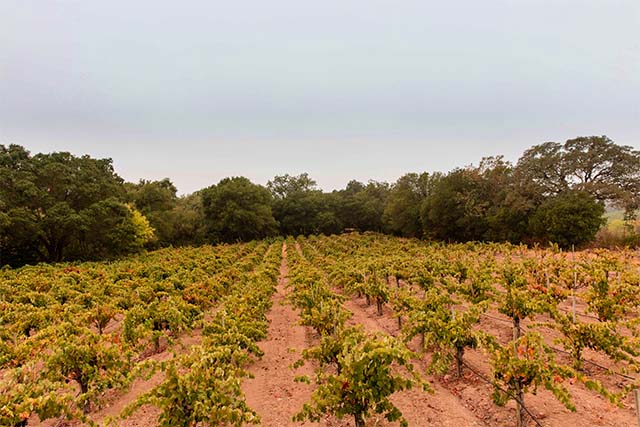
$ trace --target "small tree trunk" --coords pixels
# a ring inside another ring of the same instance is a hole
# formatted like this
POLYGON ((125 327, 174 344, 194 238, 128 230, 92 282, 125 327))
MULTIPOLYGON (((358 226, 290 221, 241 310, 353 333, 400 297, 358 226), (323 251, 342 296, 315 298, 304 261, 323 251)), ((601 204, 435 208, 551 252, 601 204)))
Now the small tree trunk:
POLYGON ((520 319, 519 317, 515 317, 514 319, 513 317, 513 339, 514 341, 518 339, 520 336, 521 331, 520 324, 520 319))
POLYGON ((521 381, 518 381, 516 387, 516 395, 518 399, 516 403, 516 409, 517 427, 526 427, 526 414, 524 404, 524 394, 522 390, 521 381))
POLYGON ((578 349, 574 348, 573 353, 573 366, 575 370, 580 371, 582 370, 582 348, 578 349))
POLYGON ((84 395, 85 401, 83 407, 83 414, 86 415, 90 412, 90 401, 86 398, 86 394, 88 391, 88 384, 85 383, 85 381, 79 380, 78 381, 80 386, 81 392, 81 394, 84 395))
POLYGON ((402 316, 398 316, 398 328, 401 329, 402 329, 402 316))
POLYGON ((365 427, 365 422, 362 413, 358 413, 354 415, 355 423, 355 427, 365 427))
POLYGON ((371 299, 369 295, 368 294, 364 297, 366 297, 366 302, 367 306, 370 306, 371 304, 371 299))
POLYGON ((382 300, 378 298, 376 302, 377 304, 377 311, 379 316, 382 316, 383 314, 383 309, 382 311, 383 304, 382 300))
POLYGON ((102 321, 98 319, 98 320, 95 321, 98 331, 99 335, 102 335, 103 333, 104 326, 102 321))
MULTIPOLYGON (((516 409, 517 427, 525 427, 526 419, 525 420, 524 399, 524 395, 521 380, 518 380, 516 384, 516 388, 515 390, 517 399, 516 404, 516 409)), ((521 330, 520 325, 520 318, 516 316, 513 320, 513 337, 514 343, 513 343, 515 352, 514 354, 517 359, 518 354, 515 341, 520 337, 521 330)))

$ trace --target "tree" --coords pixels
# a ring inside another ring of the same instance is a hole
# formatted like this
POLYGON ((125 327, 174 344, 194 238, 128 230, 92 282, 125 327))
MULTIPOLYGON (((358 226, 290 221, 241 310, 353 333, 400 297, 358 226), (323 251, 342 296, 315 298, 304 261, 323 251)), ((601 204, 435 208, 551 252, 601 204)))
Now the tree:
MULTIPOLYGON (((54 262, 75 258, 79 253, 73 249, 88 244, 96 246, 94 241, 113 231, 108 224, 114 224, 114 219, 107 216, 100 217, 106 222, 93 227, 94 235, 87 232, 91 224, 95 225, 96 219, 82 214, 100 209, 100 204, 109 199, 112 203, 120 203, 120 209, 125 209, 123 181, 114 171, 111 159, 94 159, 86 155, 78 157, 66 152, 32 155, 19 145, 0 146, 0 196, 3 220, 0 228, 1 262, 16 265, 43 260, 54 262)), ((124 220, 131 220, 132 216, 124 214, 124 220)), ((119 248, 118 253, 127 252, 123 248, 119 248)))
POLYGON ((533 192, 540 194, 545 197, 563 192, 569 189, 569 184, 567 178, 566 164, 564 160, 562 145, 555 142, 546 142, 542 144, 534 146, 525 151, 519 160, 516 167, 516 171, 520 180, 526 183, 533 192))
POLYGON ((380 232, 384 230, 383 216, 389 193, 389 185, 384 182, 369 181, 366 185, 352 179, 347 185, 345 189, 334 193, 338 199, 337 213, 343 226, 347 228, 355 229, 361 232, 368 231, 375 231, 380 232))
POLYGON ((275 199, 284 199, 297 193, 303 193, 317 190, 317 185, 316 181, 309 177, 308 173, 303 173, 297 176, 292 176, 288 174, 277 176, 275 176, 273 180, 267 183, 267 187, 275 199))
POLYGON ((197 245, 203 243, 205 239, 205 231, 204 216, 201 192, 198 191, 189 195, 179 197, 176 202, 176 206, 173 211, 173 234, 171 244, 176 245, 197 245))
POLYGON ((273 180, 268 182, 267 186, 273 197, 273 208, 274 216, 279 225, 280 232, 285 235, 305 235, 319 233, 330 233, 340 231, 340 225, 335 213, 332 195, 324 193, 316 187, 316 183, 306 172, 297 176, 291 176, 287 174, 280 176, 276 176, 273 180))
POLYGON ((528 228, 528 219, 535 208, 536 202, 527 191, 520 181, 516 180, 515 169, 511 163, 504 160, 502 156, 484 157, 475 171, 481 181, 482 192, 485 198, 490 201, 489 205, 486 211, 484 220, 487 227, 484 238, 491 241, 508 241, 516 243, 526 239, 528 228))
POLYGON ((548 142, 533 147, 526 151, 518 161, 517 169, 520 179, 545 196, 555 196, 570 190, 580 190, 588 193, 600 202, 608 202, 623 208, 630 214, 640 206, 640 153, 629 146, 619 146, 606 136, 590 136, 571 139, 562 144, 554 142, 548 142))
POLYGON ((464 241, 471 240, 483 240, 488 227, 486 223, 486 213, 490 205, 490 201, 486 196, 480 177, 472 169, 456 169, 440 179, 434 186, 431 192, 421 205, 421 217, 425 233, 434 238, 442 240, 464 241))
POLYGON ((531 233, 536 240, 544 242, 553 242, 565 248, 575 245, 580 245, 593 240, 596 234, 605 221, 603 215, 605 210, 603 204, 599 202, 591 195, 584 191, 567 191, 554 197, 549 198, 542 203, 533 214, 530 220, 531 233))
POLYGON ((77 214, 78 224, 77 237, 67 246, 66 257, 70 259, 82 259, 86 260, 111 258, 142 250, 147 243, 153 239, 154 231, 145 217, 138 211, 131 207, 126 205, 114 198, 110 198, 93 204, 77 214))
POLYGON ((159 246, 166 246, 173 243, 175 236, 175 229, 177 226, 176 214, 177 200, 177 189, 169 179, 167 178, 157 181, 140 180, 138 184, 129 184, 128 188, 130 196, 134 205, 147 219, 155 231, 155 243, 159 246))
POLYGON ((442 177, 435 183, 430 193, 422 203, 421 216, 424 234, 442 240, 466 241, 473 240, 509 241, 520 242, 526 235, 529 216, 535 205, 515 179, 513 166, 501 156, 483 158, 477 167, 469 166, 463 169, 457 169, 442 177))
POLYGON ((430 175, 425 172, 421 174, 411 173, 401 176, 392 187, 390 191, 383 215, 383 220, 390 231, 396 234, 408 237, 420 237, 422 234, 422 226, 420 214, 420 207, 422 202, 430 193, 432 188, 439 177, 438 175, 430 175))
POLYGON ((214 241, 232 242, 239 240, 243 241, 262 238, 276 234, 277 225, 272 213, 271 205, 272 199, 268 190, 260 185, 254 184, 248 179, 244 177, 223 178, 218 184, 201 191, 205 222, 210 238, 214 241))

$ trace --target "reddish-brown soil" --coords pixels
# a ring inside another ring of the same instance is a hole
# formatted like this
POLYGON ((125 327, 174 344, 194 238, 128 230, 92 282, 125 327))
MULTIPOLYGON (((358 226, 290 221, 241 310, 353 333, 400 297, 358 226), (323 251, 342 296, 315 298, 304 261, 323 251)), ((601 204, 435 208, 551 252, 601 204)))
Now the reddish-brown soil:
POLYGON ((245 380, 242 387, 246 397, 247 404, 259 414, 263 426, 314 425, 310 423, 304 424, 291 422, 293 415, 301 409, 303 404, 311 396, 311 389, 307 384, 293 382, 296 375, 312 375, 313 371, 312 367, 306 366, 294 370, 293 363, 300 358, 302 350, 310 345, 306 328, 298 324, 298 315, 291 305, 287 301, 288 269, 286 261, 286 245, 283 245, 283 256, 277 288, 273 298, 273 307, 267 316, 270 322, 268 338, 258 344, 264 353, 262 359, 254 363, 248 370, 255 378, 245 380))
MULTIPOLYGON (((292 417, 310 397, 313 386, 294 382, 295 375, 313 375, 313 366, 307 365, 295 370, 291 365, 300 358, 302 349, 313 346, 317 339, 309 329, 298 324, 298 313, 287 301, 288 287, 286 245, 282 247, 283 257, 277 289, 273 297, 273 306, 268 315, 270 323, 267 339, 259 343, 265 355, 248 368, 254 378, 244 380, 243 387, 248 405, 258 413, 264 427, 294 426, 343 427, 355 425, 351 419, 338 420, 330 416, 319 423, 300 423, 292 421, 292 417)), ((420 390, 409 390, 392 396, 392 400, 403 413, 412 427, 441 426, 489 426, 508 427, 515 426, 515 410, 512 402, 502 409, 491 402, 491 386, 466 368, 462 379, 457 379, 453 375, 426 376, 435 392, 431 395, 420 390)), ((540 390, 537 395, 528 394, 525 398, 528 406, 541 425, 547 427, 581 427, 594 426, 629 427, 637 425, 632 400, 628 399, 625 408, 617 408, 583 387, 573 384, 569 387, 578 410, 574 413, 568 412, 548 391, 540 390)), ((350 298, 343 305, 353 313, 350 323, 363 325, 368 332, 397 335, 399 330, 397 321, 388 306, 383 307, 383 316, 378 316, 375 304, 367 306, 364 299, 350 298)), ((162 381, 162 374, 157 374, 148 381, 136 380, 128 392, 113 396, 105 406, 92 413, 91 418, 102 425, 109 416, 113 417, 140 395, 162 381)), ((152 407, 143 407, 126 420, 117 424, 123 427, 151 427, 156 425, 158 410, 152 407)), ((500 339, 509 340, 511 332, 509 323, 500 319, 500 315, 493 312, 482 320, 481 328, 490 331, 500 339)), ((488 378, 491 372, 484 355, 478 350, 465 352, 465 361, 481 374, 488 378)), ((398 425, 372 416, 367 422, 367 427, 389 427, 398 425)), ((200 342, 198 330, 180 340, 187 348, 200 342)), ((158 360, 166 360, 172 357, 172 352, 165 351, 151 357, 158 360)), ((416 367, 425 368, 428 358, 427 354, 424 359, 416 360, 416 367)), ((419 347, 416 340, 410 344, 414 351, 419 347)), ((602 374, 602 381, 616 381, 602 374)), ((39 425, 35 419, 28 425, 39 425)), ((549 330, 549 338, 555 333, 549 330)), ((528 426, 536 426, 531 420, 528 426)), ((606 364, 606 360, 595 360, 606 364)))
MULTIPOLYGON (((435 395, 423 395, 429 404, 437 408, 444 406, 444 421, 424 416, 412 422, 411 411, 406 410, 404 400, 400 394, 394 402, 405 414, 412 426, 428 426, 449 425, 445 418, 457 416, 457 425, 462 426, 482 425, 508 427, 515 426, 515 406, 512 402, 503 408, 496 406, 491 399, 492 387, 469 369, 465 369, 463 378, 457 379, 454 375, 434 376, 427 376, 436 391, 435 395), (476 417, 469 420, 458 414, 460 407, 476 417)), ((571 413, 546 390, 541 390, 535 395, 529 394, 524 398, 529 409, 543 427, 572 426, 578 427, 587 426, 637 426, 632 399, 626 399, 625 408, 619 408, 611 404, 601 397, 579 385, 568 385, 577 411, 571 413)), ((355 313, 351 322, 363 324, 370 331, 382 331, 394 335, 400 331, 390 308, 385 306, 382 317, 378 315, 375 304, 367 306, 365 300, 352 298, 345 303, 345 307, 355 313)), ((511 327, 507 319, 501 321, 498 313, 494 313, 483 319, 481 327, 507 342, 511 337, 511 327)), ((487 363, 486 356, 480 351, 472 350, 465 353, 465 359, 472 368, 486 378, 490 378, 490 368, 487 363)), ((608 386, 614 386, 615 377, 603 375, 598 377, 598 372, 587 365, 587 370, 608 386)), ((608 366, 612 365, 602 358, 597 358, 590 351, 585 351, 585 359, 597 361, 608 366)), ((418 350, 417 341, 411 344, 412 349, 418 350)), ((557 355, 558 359, 570 364, 569 359, 563 360, 561 355, 557 355)), ((426 366, 429 355, 426 355, 422 365, 426 366)), ((549 338, 553 337, 555 331, 548 331, 549 338)), ((529 421, 528 426, 536 426, 535 422, 529 421)))
MULTIPOLYGON (((487 425, 462 403, 457 397, 436 382, 430 381, 435 394, 428 394, 420 390, 415 389, 395 394, 390 400, 400 409, 411 426, 482 426, 487 425)), ((353 313, 350 323, 363 325, 367 331, 393 334, 397 333, 398 328, 396 319, 392 317, 387 307, 383 307, 383 316, 378 316, 376 305, 367 306, 363 299, 358 301, 352 300, 345 301, 344 306, 353 313)), ((398 424, 389 424, 381 421, 371 425, 385 426, 398 424)), ((420 361, 416 361, 417 367, 421 365, 420 361)))

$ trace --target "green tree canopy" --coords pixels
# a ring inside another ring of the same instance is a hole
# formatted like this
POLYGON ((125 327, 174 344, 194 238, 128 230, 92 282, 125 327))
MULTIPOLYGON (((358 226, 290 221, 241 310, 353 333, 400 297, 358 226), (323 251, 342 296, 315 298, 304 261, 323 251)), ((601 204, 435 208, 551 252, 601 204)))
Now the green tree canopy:
POLYGON ((370 181, 366 184, 353 180, 347 184, 346 188, 334 193, 338 199, 337 208, 337 213, 344 228, 351 228, 361 231, 375 231, 380 232, 384 231, 385 226, 383 220, 384 211, 389 195, 389 185, 385 182, 370 181))
POLYGON ((440 175, 430 175, 425 172, 420 174, 414 173, 409 173, 399 178, 392 186, 388 197, 386 206, 384 210, 383 219, 387 227, 392 233, 409 237, 420 237, 423 229, 420 214, 420 207, 424 199, 429 195, 434 184, 438 179, 440 175))
POLYGON ((155 231, 155 244, 158 246, 166 246, 171 244, 175 240, 176 226, 178 228, 176 207, 178 203, 177 190, 173 183, 167 178, 157 181, 141 180, 136 184, 127 184, 129 198, 135 206, 147 219, 155 231))
POLYGON ((288 175, 276 176, 273 180, 268 182, 267 187, 270 191, 274 199, 273 206, 274 217, 278 222, 281 234, 288 235, 306 235, 316 233, 324 233, 328 234, 339 231, 341 226, 336 215, 335 203, 336 199, 329 194, 325 194, 317 188, 315 181, 309 177, 306 172, 297 176, 288 175))
POLYGON ((473 240, 482 240, 487 230, 486 215, 490 204, 481 179, 477 173, 470 169, 457 169, 442 177, 436 183, 429 196, 424 199, 421 210, 421 218, 425 232, 429 236, 437 239, 458 241, 473 240))
MULTIPOLYGON (((32 155, 19 145, 0 146, 0 204, 3 219, 0 225, 0 263, 18 264, 43 260, 50 261, 59 261, 72 258, 71 249, 83 246, 87 240, 100 240, 101 235, 113 232, 110 226, 116 227, 117 221, 109 221, 94 227, 95 235, 87 232, 96 221, 86 213, 108 200, 125 210, 123 180, 114 171, 111 159, 94 159, 86 155, 78 157, 66 152, 32 155)), ((129 248, 128 236, 121 234, 120 248, 129 248)), ((132 221, 130 213, 119 218, 125 221, 132 221)))
POLYGON ((552 242, 566 248, 572 245, 580 245, 593 240, 596 234, 605 221, 603 217, 605 209, 603 203, 596 200, 594 196, 585 191, 569 190, 546 200, 539 206, 530 219, 531 230, 536 239, 545 243, 552 242))
POLYGON ((608 202, 625 209, 629 214, 640 207, 640 153, 629 146, 619 146, 606 136, 589 136, 571 139, 562 144, 554 142, 547 142, 528 149, 519 160, 517 166, 518 176, 545 197, 557 195, 568 190, 577 190, 586 191, 599 201, 608 202))
POLYGON ((205 222, 210 238, 214 241, 232 242, 258 239, 277 234, 277 225, 272 213, 271 205, 272 199, 270 192, 265 188, 252 182, 244 177, 233 177, 223 179, 219 183, 201 191, 205 222))
POLYGON ((500 156, 483 158, 477 167, 469 166, 463 169, 457 169, 440 178, 434 185, 430 193, 421 206, 421 216, 425 235, 442 240, 464 241, 473 240, 511 241, 518 242, 526 238, 528 231, 528 218, 535 205, 514 178, 514 167, 500 156))

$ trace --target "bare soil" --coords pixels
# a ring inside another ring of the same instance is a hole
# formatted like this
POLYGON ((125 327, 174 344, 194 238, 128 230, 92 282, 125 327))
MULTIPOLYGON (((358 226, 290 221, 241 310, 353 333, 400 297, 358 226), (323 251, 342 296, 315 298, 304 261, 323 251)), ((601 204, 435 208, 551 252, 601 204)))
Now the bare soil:
POLYGON ((294 382, 295 375, 313 375, 313 367, 307 365, 295 370, 292 365, 301 357, 301 351, 311 345, 308 329, 300 325, 298 315, 292 306, 287 302, 288 270, 286 259, 286 243, 283 247, 283 257, 276 292, 273 297, 273 307, 267 315, 270 323, 267 339, 258 343, 265 355, 248 369, 255 378, 244 380, 242 388, 246 397, 247 404, 259 414, 263 426, 318 425, 310 423, 302 424, 291 421, 294 415, 310 397, 312 391, 309 385, 294 382))
MULTIPOLYGON (((422 396, 433 408, 444 408, 441 420, 432 417, 431 413, 423 412, 424 416, 412 419, 412 411, 404 409, 406 404, 401 394, 394 396, 394 402, 405 414, 411 426, 426 426, 453 425, 447 423, 448 418, 455 418, 457 426, 471 426, 478 425, 511 427, 516 425, 515 406, 512 402, 502 408, 495 405, 491 400, 492 387, 475 373, 465 368, 463 378, 455 378, 455 374, 439 376, 427 376, 436 391, 435 395, 426 395, 422 396), (473 418, 465 418, 465 414, 472 414, 473 418)), ((528 408, 542 426, 556 427, 565 426, 606 426, 631 427, 637 425, 633 399, 628 398, 624 408, 616 407, 600 396, 578 384, 567 384, 577 408, 576 412, 570 412, 546 390, 539 390, 536 395, 528 394, 524 398, 528 408)), ((378 316, 375 304, 367 305, 364 299, 353 298, 344 304, 354 315, 351 322, 363 324, 370 331, 383 331, 396 336, 399 331, 397 321, 389 307, 384 307, 382 316, 378 316)), ((481 329, 490 331, 498 338, 507 342, 511 337, 511 327, 506 316, 502 322, 499 314, 494 312, 481 321, 481 329)), ((484 354, 477 350, 470 350, 465 353, 465 360, 475 371, 486 378, 490 377, 491 373, 484 354)), ((589 373, 610 387, 615 385, 616 379, 586 364, 585 368, 589 373)), ((584 359, 596 361, 608 367, 614 366, 611 362, 587 350, 584 359)), ((555 331, 548 331, 549 342, 556 335, 555 331)), ((419 346, 416 341, 410 345, 413 350, 417 350, 419 346)), ((429 357, 427 353, 421 363, 426 366, 429 357)), ((529 420, 528 426, 537 426, 533 420, 529 420)), ((560 354, 556 356, 560 361, 564 357, 560 354)))
MULTIPOLYGON (((308 364, 296 370, 291 365, 300 358, 302 350, 314 345, 317 340, 309 328, 300 325, 297 311, 287 302, 288 288, 287 246, 283 245, 283 257, 276 292, 273 297, 273 306, 267 316, 270 322, 268 338, 258 344, 265 355, 248 368, 253 378, 244 380, 242 387, 248 404, 261 417, 261 425, 268 427, 295 426, 343 427, 354 426, 353 419, 338 420, 330 416, 319 423, 300 423, 291 421, 293 416, 310 397, 313 386, 293 381, 296 375, 313 375, 313 366, 308 364)), ((492 387, 476 374, 465 368, 463 378, 457 379, 454 375, 426 376, 435 391, 432 395, 419 390, 411 390, 393 395, 391 400, 401 410, 411 426, 417 427, 440 426, 482 426, 515 427, 515 408, 512 403, 502 408, 495 405, 491 399, 492 387)), ((571 413, 546 390, 539 390, 537 395, 528 394, 525 398, 528 407, 543 427, 580 427, 595 426, 630 427, 637 426, 632 399, 628 399, 624 408, 617 408, 595 394, 578 385, 569 385, 578 412, 571 413)), ((378 316, 375 303, 368 306, 363 298, 354 298, 347 299, 344 306, 353 313, 350 323, 363 325, 367 331, 397 335, 399 331, 397 320, 388 306, 383 307, 383 316, 378 316)), ((163 380, 163 374, 159 373, 148 380, 136 380, 126 393, 112 396, 105 406, 94 411, 90 417, 103 426, 107 417, 115 417, 129 404, 163 380)), ((159 411, 152 407, 142 407, 128 419, 117 424, 123 427, 154 427, 159 411)), ((492 312, 482 320, 481 328, 490 331, 500 339, 508 340, 511 336, 510 325, 500 319, 500 314, 492 312)), ((465 353, 465 361, 485 378, 491 376, 485 355, 479 351, 472 350, 465 353)), ((186 349, 200 342, 199 330, 180 339, 186 349)), ((367 422, 367 427, 388 427, 399 425, 372 416, 367 422)), ((171 350, 151 356, 157 360, 166 360, 174 356, 171 350)), ((424 368, 429 358, 428 354, 415 362, 417 367, 424 368)), ((33 418, 28 425, 52 426, 56 423, 39 423, 33 418)), ((613 380, 603 374, 600 379, 609 386, 613 380)), ((419 347, 416 341, 410 344, 414 351, 419 347)), ((598 357, 597 362, 607 365, 607 361, 598 357)), ((549 331, 549 339, 553 338, 554 331, 549 331)), ((535 426, 534 421, 529 421, 528 426, 535 426)), ((296 242, 295 250, 302 252, 296 242)))

